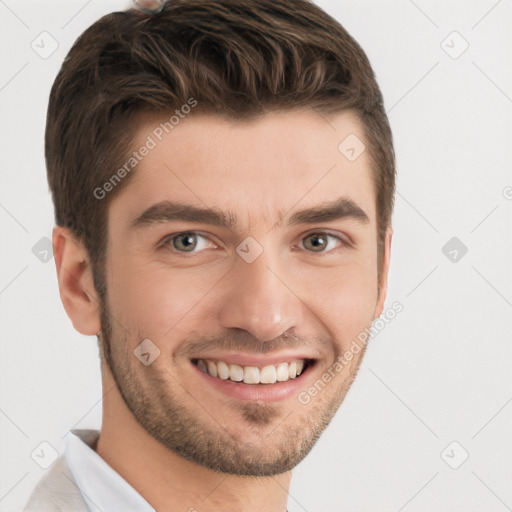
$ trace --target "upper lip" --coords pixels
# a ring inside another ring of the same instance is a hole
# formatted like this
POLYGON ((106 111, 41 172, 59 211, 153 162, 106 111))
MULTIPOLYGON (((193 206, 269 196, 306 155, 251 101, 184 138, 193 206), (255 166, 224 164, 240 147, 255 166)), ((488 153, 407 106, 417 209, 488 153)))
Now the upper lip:
POLYGON ((283 352, 276 354, 261 354, 257 355, 253 354, 246 354, 238 352, 226 352, 224 353, 211 353, 193 357, 191 360, 201 360, 222 361, 229 364, 230 363, 242 366, 251 366, 264 367, 270 365, 275 365, 281 363, 287 363, 300 360, 309 360, 316 359, 313 355, 299 352, 283 352))

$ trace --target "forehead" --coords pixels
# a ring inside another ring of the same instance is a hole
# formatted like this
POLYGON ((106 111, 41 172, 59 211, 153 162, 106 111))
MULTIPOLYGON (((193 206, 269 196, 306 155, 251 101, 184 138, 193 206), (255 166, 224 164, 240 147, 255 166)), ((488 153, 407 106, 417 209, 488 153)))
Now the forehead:
POLYGON ((214 115, 196 114, 173 119, 173 123, 169 122, 171 115, 144 113, 135 118, 137 128, 133 140, 132 149, 139 154, 128 184, 112 202, 111 211, 132 219, 153 204, 170 200, 189 204, 233 211, 237 221, 251 225, 259 220, 274 223, 287 212, 346 197, 356 202, 373 222, 375 215, 375 196, 369 158, 361 123, 351 111, 325 117, 313 111, 278 111, 249 122, 237 122, 214 115), (151 148, 140 152, 142 147, 151 148))

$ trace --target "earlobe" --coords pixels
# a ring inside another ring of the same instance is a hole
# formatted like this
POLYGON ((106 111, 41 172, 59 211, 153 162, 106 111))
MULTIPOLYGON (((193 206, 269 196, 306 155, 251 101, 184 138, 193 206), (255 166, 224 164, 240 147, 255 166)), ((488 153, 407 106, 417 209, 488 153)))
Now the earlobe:
POLYGON ((100 311, 97 293, 94 286, 93 275, 87 251, 82 242, 78 240, 69 228, 56 225, 53 230, 52 237, 60 297, 67 314, 76 330, 85 335, 95 335, 100 329, 100 311))
POLYGON ((382 266, 380 280, 380 290, 373 316, 373 320, 377 319, 382 313, 384 308, 384 305, 387 293, 387 284, 390 260, 391 250, 391 245, 393 233, 393 229, 390 224, 386 232, 384 243, 384 252, 382 262, 382 266))

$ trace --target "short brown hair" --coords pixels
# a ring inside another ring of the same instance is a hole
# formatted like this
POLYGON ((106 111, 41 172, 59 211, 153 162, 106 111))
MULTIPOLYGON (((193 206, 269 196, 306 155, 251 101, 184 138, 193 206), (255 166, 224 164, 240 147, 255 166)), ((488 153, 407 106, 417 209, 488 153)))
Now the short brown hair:
POLYGON ((90 256, 96 289, 105 292, 103 276, 107 237, 108 204, 130 181, 130 174, 101 201, 92 192, 108 180, 130 152, 136 127, 130 119, 140 111, 171 112, 194 98, 198 103, 192 114, 213 113, 235 120, 247 120, 274 110, 310 108, 326 115, 353 109, 362 122, 372 164, 372 175, 375 186, 378 229, 379 273, 385 232, 391 221, 395 184, 395 159, 391 132, 380 90, 367 57, 359 45, 338 22, 313 3, 302 0, 169 0, 158 14, 146 14, 134 9, 108 14, 89 27, 76 41, 66 57, 51 90, 46 127, 45 152, 49 184, 54 202, 56 224, 68 226, 84 244, 90 256))

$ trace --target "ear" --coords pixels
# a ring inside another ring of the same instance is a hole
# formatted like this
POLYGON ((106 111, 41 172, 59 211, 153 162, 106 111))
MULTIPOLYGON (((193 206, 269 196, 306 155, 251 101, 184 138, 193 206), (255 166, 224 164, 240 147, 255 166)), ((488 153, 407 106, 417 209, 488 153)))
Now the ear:
POLYGON ((75 329, 83 335, 96 335, 101 329, 99 304, 97 292, 94 286, 92 270, 90 265, 88 253, 82 242, 78 240, 70 229, 62 226, 54 226, 52 234, 52 238, 57 275, 61 300, 68 316, 71 320, 75 329))
POLYGON ((384 253, 382 259, 382 265, 380 279, 380 289, 374 312, 373 320, 377 319, 382 314, 387 293, 387 286, 391 249, 391 243, 393 234, 393 230, 392 226, 389 226, 385 234, 384 247, 384 253))

